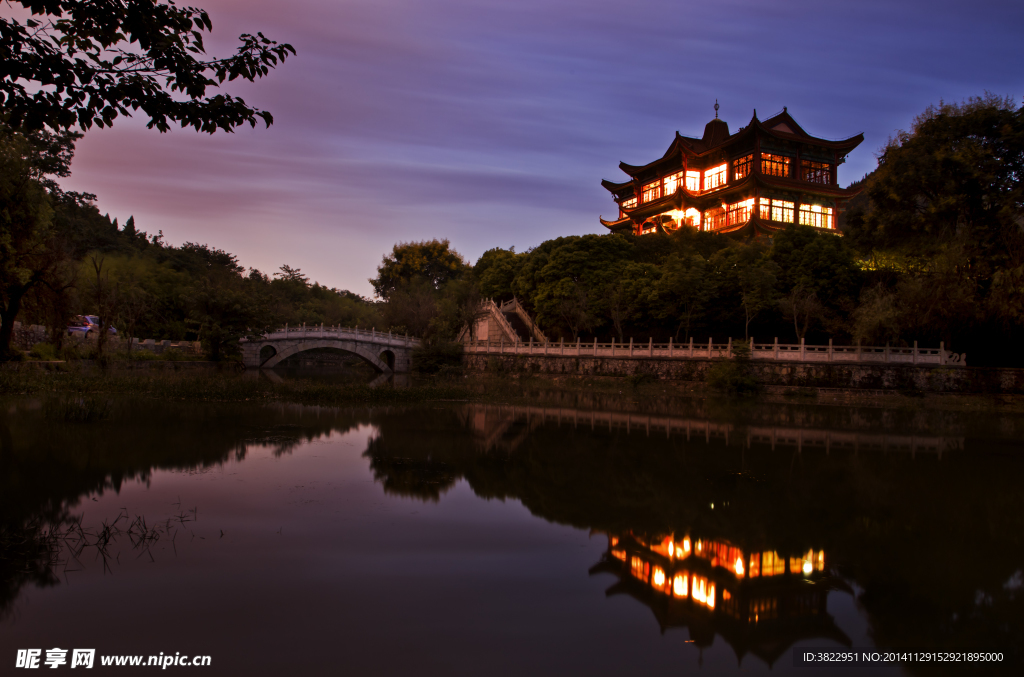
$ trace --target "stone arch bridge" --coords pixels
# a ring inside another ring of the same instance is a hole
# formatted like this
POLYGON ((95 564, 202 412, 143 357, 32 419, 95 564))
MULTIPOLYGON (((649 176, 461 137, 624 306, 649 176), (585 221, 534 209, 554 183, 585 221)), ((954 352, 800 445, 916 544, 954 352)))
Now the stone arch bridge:
POLYGON ((404 373, 410 371, 412 359, 412 350, 420 345, 420 339, 405 336, 400 337, 385 333, 355 328, 325 327, 321 325, 312 327, 287 327, 270 332, 256 339, 242 339, 243 364, 247 368, 271 368, 293 355, 309 350, 328 348, 352 353, 360 357, 381 373, 404 373))

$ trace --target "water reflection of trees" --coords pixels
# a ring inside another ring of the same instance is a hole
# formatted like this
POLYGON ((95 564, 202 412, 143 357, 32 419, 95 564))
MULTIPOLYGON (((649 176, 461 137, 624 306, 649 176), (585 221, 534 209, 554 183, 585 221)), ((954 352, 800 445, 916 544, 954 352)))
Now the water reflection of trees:
POLYGON ((931 435, 926 427, 934 412, 893 412, 815 407, 748 408, 742 417, 729 410, 700 417, 638 412, 615 414, 557 406, 519 407, 467 405, 451 410, 417 410, 376 419, 381 434, 367 450, 373 472, 388 491, 434 500, 462 477, 480 497, 516 499, 541 518, 621 537, 631 534, 652 541, 683 532, 707 541, 729 542, 745 552, 775 552, 787 560, 812 550, 829 553, 828 574, 860 587, 858 601, 871 617, 871 637, 881 646, 937 649, 995 647, 1019 663, 1024 609, 1020 572, 1024 566, 1024 494, 1018 490, 1024 471, 1024 449, 1014 440, 991 439, 1001 430, 1017 431, 1017 421, 989 421, 981 431, 969 417, 947 416, 931 435))
MULTIPOLYGON (((58 583, 57 573, 75 547, 103 543, 104 534, 81 529, 70 515, 84 497, 119 490, 127 480, 147 481, 154 471, 205 469, 233 459, 243 460, 253 445, 269 446, 276 455, 288 453, 297 445, 337 431, 342 432, 368 422, 369 414, 284 404, 262 406, 115 401, 107 420, 85 424, 70 424, 47 417, 52 408, 38 402, 20 401, 0 408, 0 613, 9 607, 23 586, 30 583, 44 586, 58 583), (69 537, 79 544, 69 548, 69 537)), ((123 525, 122 529, 134 545, 139 530, 123 525)))
POLYGON ((539 518, 601 532, 634 548, 627 560, 615 558, 611 543, 595 572, 618 566, 614 587, 647 603, 664 628, 685 625, 698 642, 720 635, 738 650, 773 660, 782 637, 832 636, 827 614, 768 631, 750 627, 749 610, 774 595, 776 608, 821 609, 828 592, 845 580, 859 588, 858 600, 870 617, 872 638, 881 646, 927 648, 995 648, 1020 663, 1024 542, 1024 494, 1018 490, 1024 470, 1019 421, 928 412, 784 405, 742 406, 688 400, 622 410, 576 406, 583 395, 548 393, 536 407, 511 407, 465 404, 353 411, 292 406, 120 403, 108 420, 81 426, 45 421, 42 408, 22 404, 0 410, 0 607, 6 609, 24 584, 55 584, 46 526, 64 523, 84 495, 117 490, 129 479, 144 481, 155 471, 198 469, 245 457, 251 445, 265 445, 284 455, 301 442, 369 423, 380 431, 365 452, 374 475, 388 493, 435 501, 461 478, 481 497, 519 500, 539 518), (729 570, 731 556, 716 564, 699 558, 670 570, 656 550, 678 535, 739 550, 747 573, 752 570, 751 553, 779 556, 785 574, 754 586, 749 572, 742 580, 729 570), (714 610, 680 603, 655 586, 654 566, 672 583, 679 572, 717 582, 714 610), (818 593, 800 597, 805 580, 791 562, 823 551, 825 568, 809 577, 818 593), (633 575, 633 555, 649 566, 646 581, 633 575), (727 614, 730 599, 739 617, 727 614))

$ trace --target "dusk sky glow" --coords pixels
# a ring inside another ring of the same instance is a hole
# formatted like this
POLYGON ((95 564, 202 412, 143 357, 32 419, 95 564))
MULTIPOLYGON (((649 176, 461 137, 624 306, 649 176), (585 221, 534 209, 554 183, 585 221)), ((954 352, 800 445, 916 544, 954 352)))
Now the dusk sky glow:
POLYGON ((878 147, 929 105, 992 92, 1021 102, 1024 80, 1020 50, 1024 33, 1024 2, 862 1, 858 3, 640 0, 628 3, 599 0, 475 0, 190 0, 209 11, 215 27, 206 47, 211 55, 229 54, 239 33, 259 31, 296 47, 298 54, 256 84, 233 84, 225 89, 274 114, 274 126, 211 136, 178 129, 166 135, 145 128, 145 119, 119 119, 113 129, 91 130, 80 143, 67 189, 97 193, 99 209, 123 222, 132 214, 141 230, 164 233, 168 243, 201 242, 238 254, 241 263, 271 273, 284 263, 302 269, 311 279, 366 295, 381 258, 396 242, 446 237, 471 263, 495 245, 523 251, 555 236, 607 232, 597 220, 617 213, 600 179, 625 180, 617 162, 644 164, 662 155, 676 132, 700 137, 717 100, 732 132, 748 123, 755 107, 762 121, 785 107, 811 135, 841 139, 863 132, 865 140, 838 173, 843 186, 873 170, 878 147))

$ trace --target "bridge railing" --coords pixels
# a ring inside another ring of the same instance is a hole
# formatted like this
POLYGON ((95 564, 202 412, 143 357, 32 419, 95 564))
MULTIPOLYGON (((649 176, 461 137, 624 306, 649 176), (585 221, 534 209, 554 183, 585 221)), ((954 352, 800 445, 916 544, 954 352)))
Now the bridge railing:
MULTIPOLYGON (((503 341, 473 341, 464 343, 464 351, 469 354, 604 357, 643 359, 703 359, 728 358, 733 356, 731 339, 726 343, 693 343, 677 344, 672 341, 656 344, 651 340, 645 343, 621 342, 599 343, 596 339, 592 342, 535 342, 507 343, 503 341)), ((835 346, 830 343, 826 345, 785 344, 758 344, 751 341, 751 360, 796 362, 911 364, 966 367, 966 355, 946 351, 942 342, 938 348, 919 348, 916 341, 913 347, 835 346)))
POLYGON ((302 325, 295 327, 286 326, 273 330, 263 335, 260 340, 303 339, 331 338, 340 339, 368 340, 373 343, 408 347, 420 346, 421 339, 406 335, 397 337, 390 332, 377 331, 374 327, 369 330, 353 327, 348 327, 317 325, 302 325))

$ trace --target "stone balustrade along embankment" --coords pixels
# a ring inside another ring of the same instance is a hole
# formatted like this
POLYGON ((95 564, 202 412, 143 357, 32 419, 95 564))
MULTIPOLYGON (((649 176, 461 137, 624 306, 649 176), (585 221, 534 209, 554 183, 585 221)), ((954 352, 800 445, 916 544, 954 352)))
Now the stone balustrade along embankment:
MULTIPOLYGON (((651 338, 647 343, 636 344, 631 337, 628 343, 621 342, 599 343, 596 339, 592 342, 544 342, 464 341, 464 350, 466 354, 485 355, 563 356, 592 358, 686 360, 731 359, 734 355, 732 339, 725 343, 696 343, 691 339, 688 343, 676 344, 671 339, 666 343, 654 343, 651 338)), ((814 363, 927 365, 958 367, 966 367, 966 355, 946 351, 942 342, 938 348, 919 348, 915 340, 913 347, 835 346, 830 339, 829 345, 781 344, 776 340, 773 344, 749 342, 751 360, 814 363)))

